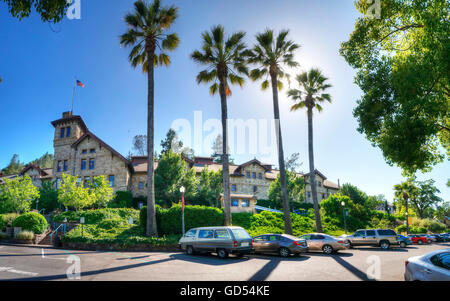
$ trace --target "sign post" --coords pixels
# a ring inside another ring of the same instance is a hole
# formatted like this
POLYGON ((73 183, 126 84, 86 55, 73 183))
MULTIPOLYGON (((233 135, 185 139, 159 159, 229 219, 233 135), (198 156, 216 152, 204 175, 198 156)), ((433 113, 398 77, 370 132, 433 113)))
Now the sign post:
POLYGON ((84 234, 84 229, 85 217, 81 217, 80 220, 80 222, 82 226, 82 238, 84 234))
POLYGON ((347 236, 347 231, 346 218, 348 215, 348 209, 345 208, 345 202, 343 201, 342 200, 341 204, 343 207, 343 211, 344 223, 345 233, 347 236))

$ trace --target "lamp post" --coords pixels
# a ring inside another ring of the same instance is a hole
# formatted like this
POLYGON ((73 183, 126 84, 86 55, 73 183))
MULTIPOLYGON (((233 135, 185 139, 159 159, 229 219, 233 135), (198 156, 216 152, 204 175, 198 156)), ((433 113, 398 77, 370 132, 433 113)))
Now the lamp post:
POLYGON ((347 236, 347 232, 346 219, 345 204, 345 203, 346 202, 342 201, 341 204, 343 208, 344 223, 345 233, 347 236))
POLYGON ((406 219, 407 233, 408 236, 409 234, 409 224, 408 215, 408 211, 405 212, 406 219))
POLYGON ((36 200, 36 209, 38 212, 38 206, 39 200, 36 200))
POLYGON ((185 232, 184 215, 184 208, 185 204, 184 197, 185 188, 186 187, 182 186, 180 187, 180 191, 182 195, 182 233, 184 237, 185 232))

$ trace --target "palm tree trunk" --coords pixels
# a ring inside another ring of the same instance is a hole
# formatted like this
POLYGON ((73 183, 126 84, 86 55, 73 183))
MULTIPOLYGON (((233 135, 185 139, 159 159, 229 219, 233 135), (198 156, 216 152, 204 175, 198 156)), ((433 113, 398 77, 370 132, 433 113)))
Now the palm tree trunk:
POLYGON ((287 234, 293 234, 292 226, 291 222, 289 201, 288 197, 286 181, 286 175, 284 157, 281 128, 279 108, 278 95, 278 80, 276 75, 272 75, 271 78, 272 82, 273 100, 274 112, 275 126, 277 141, 278 153, 278 157, 280 173, 280 181, 281 187, 284 216, 285 232, 287 234))
POLYGON ((315 214, 316 227, 316 231, 321 233, 323 232, 320 215, 319 207, 317 197, 317 192, 315 178, 314 156, 313 149, 313 127, 312 112, 312 108, 308 107, 307 115, 308 117, 308 145, 309 155, 310 177, 310 183, 313 202, 315 214))
POLYGON ((409 227, 409 220, 408 205, 408 199, 406 198, 405 200, 406 220, 407 234, 409 235, 410 230, 409 227))
POLYGON ((147 177, 147 223, 146 230, 147 236, 157 236, 156 216, 155 212, 154 187, 154 67, 153 63, 154 51, 149 50, 148 53, 148 103, 147 130, 147 154, 148 158, 147 177))
POLYGON ((223 189, 224 211, 225 219, 224 223, 226 227, 232 225, 231 210, 230 182, 229 171, 229 163, 227 138, 227 100, 225 82, 224 80, 221 80, 219 89, 221 101, 221 108, 222 130, 222 160, 223 182, 223 189))

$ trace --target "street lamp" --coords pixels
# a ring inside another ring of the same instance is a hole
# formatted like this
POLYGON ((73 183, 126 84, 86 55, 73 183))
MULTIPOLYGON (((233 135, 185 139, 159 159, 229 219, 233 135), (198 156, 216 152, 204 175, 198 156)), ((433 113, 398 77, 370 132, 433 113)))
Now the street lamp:
POLYGON ((183 186, 180 187, 180 192, 182 195, 182 233, 184 237, 185 232, 184 217, 184 209, 185 203, 184 199, 185 187, 183 186))
POLYGON ((409 224, 408 215, 408 211, 406 211, 405 214, 406 219, 407 233, 409 236, 409 224))
POLYGON ((344 223, 345 233, 347 236, 347 232, 346 219, 345 204, 345 203, 346 202, 342 201, 341 204, 343 208, 344 223))
POLYGON ((39 200, 36 200, 36 210, 38 210, 38 206, 39 200))

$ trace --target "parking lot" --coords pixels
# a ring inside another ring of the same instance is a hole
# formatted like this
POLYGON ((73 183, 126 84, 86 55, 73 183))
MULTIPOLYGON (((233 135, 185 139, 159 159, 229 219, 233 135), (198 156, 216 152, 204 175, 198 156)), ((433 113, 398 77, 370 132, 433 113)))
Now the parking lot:
POLYGON ((72 281, 109 280, 155 280, 164 281, 177 280, 206 281, 210 280, 231 281, 256 281, 273 280, 301 281, 310 280, 316 281, 327 280, 331 281, 352 280, 386 280, 403 281, 404 263, 408 257, 422 255, 438 249, 450 248, 450 243, 435 243, 430 245, 412 245, 405 249, 395 248, 384 251, 379 248, 364 247, 343 251, 335 255, 325 255, 321 253, 307 253, 299 257, 281 258, 277 256, 252 255, 239 258, 232 256, 225 260, 218 259, 215 255, 201 255, 189 256, 182 253, 170 252, 124 252, 102 251, 81 251, 0 244, 0 280, 68 280, 72 281))

